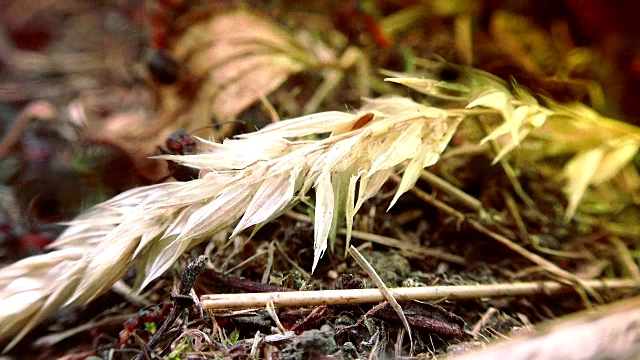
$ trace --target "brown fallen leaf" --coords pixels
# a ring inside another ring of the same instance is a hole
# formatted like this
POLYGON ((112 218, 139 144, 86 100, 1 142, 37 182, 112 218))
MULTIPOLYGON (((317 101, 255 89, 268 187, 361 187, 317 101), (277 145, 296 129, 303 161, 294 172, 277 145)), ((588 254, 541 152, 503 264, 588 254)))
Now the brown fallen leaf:
POLYGON ((212 119, 222 122, 235 119, 237 115, 261 98, 275 90, 293 74, 303 70, 316 61, 313 55, 288 32, 268 18, 259 16, 247 10, 240 9, 213 13, 208 17, 193 24, 176 40, 171 50, 172 54, 185 68, 193 88, 185 92, 184 85, 179 83, 171 86, 163 86, 160 90, 160 113, 167 123, 174 123, 173 128, 194 129, 209 126, 212 119))

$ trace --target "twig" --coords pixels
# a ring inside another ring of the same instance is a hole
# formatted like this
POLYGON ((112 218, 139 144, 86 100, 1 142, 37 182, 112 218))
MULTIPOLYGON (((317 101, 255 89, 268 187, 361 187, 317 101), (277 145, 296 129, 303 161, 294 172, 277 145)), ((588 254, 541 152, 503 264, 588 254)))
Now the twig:
POLYGON ((104 318, 100 320, 93 320, 73 328, 41 337, 33 342, 33 346, 39 347, 52 346, 77 334, 97 328, 108 325, 121 324, 129 319, 138 315, 138 311, 134 313, 128 313, 115 315, 104 318))
POLYGON ((344 334, 363 325, 365 321, 379 311, 384 308, 388 305, 388 301, 383 301, 373 307, 369 310, 362 316, 358 319, 356 323, 337 330, 335 333, 336 338, 344 334))
MULTIPOLYGON (((514 198, 506 191, 502 191, 503 196, 506 205, 515 223, 518 230, 518 236, 521 240, 530 242, 534 249, 541 253, 561 257, 576 259, 581 259, 586 258, 584 254, 558 250, 547 248, 541 245, 539 237, 529 235, 514 198)), ((500 229, 502 232, 502 225, 500 229)))
POLYGON ((113 284, 111 288, 112 291, 121 296, 129 302, 137 306, 144 307, 152 305, 152 302, 142 296, 138 295, 131 287, 127 285, 124 281, 120 280, 113 284))
MULTIPOLYGON (((201 304, 203 309, 230 309, 263 307, 271 300, 275 306, 306 306, 329 305, 341 305, 382 302, 385 298, 379 289, 351 289, 349 290, 335 290, 259 293, 229 294, 209 294, 201 296, 201 304)), ((538 294, 545 294, 549 295, 569 291, 572 287, 556 281, 533 282, 483 285, 441 286, 402 288, 393 288, 389 289, 398 301, 418 300, 471 299, 491 297, 520 296, 538 294)), ((623 290, 638 289, 638 283, 633 279, 615 279, 611 280, 583 280, 584 285, 596 290, 623 290)))
POLYGON ((229 274, 240 268, 266 253, 266 251, 262 250, 260 250, 251 256, 235 266, 225 271, 225 274, 229 274))
MULTIPOLYGON (((398 239, 375 234, 369 233, 362 231, 352 230, 352 238, 368 241, 379 244, 407 251, 407 252, 423 257, 431 257, 443 260, 462 265, 466 264, 466 261, 463 257, 455 255, 439 250, 426 248, 404 241, 398 239)), ((342 228, 338 233, 343 235, 347 232, 342 228)))
POLYGON ((422 170, 420 178, 428 183, 434 187, 445 191, 450 195, 455 197, 468 207, 473 210, 479 212, 483 210, 482 203, 477 199, 473 197, 441 178, 425 170, 422 170))
POLYGON ((469 333, 474 339, 476 339, 482 328, 487 323, 489 319, 495 315, 498 311, 495 307, 491 307, 482 315, 481 319, 476 322, 469 333))
POLYGON ((282 257, 299 272, 306 281, 310 281, 308 280, 311 279, 311 275, 304 269, 289 257, 286 253, 282 247, 279 242, 275 242, 276 248, 282 257))
POLYGON ((206 278, 211 280, 219 284, 246 291, 257 292, 274 292, 295 291, 295 290, 283 287, 263 283, 228 275, 221 274, 213 270, 208 270, 206 273, 206 278))
POLYGON ((281 334, 287 333, 286 332, 286 330, 279 319, 276 312, 275 307, 272 301, 269 301, 266 306, 266 309, 269 315, 275 323, 278 330, 281 334))
POLYGON ((625 272, 634 279, 640 284, 640 270, 638 266, 630 252, 626 244, 619 238, 615 236, 610 236, 609 240, 614 246, 619 256, 619 258, 623 266, 625 272))
POLYGON ((262 284, 267 284, 269 280, 269 276, 273 265, 274 259, 274 253, 275 249, 274 242, 271 242, 268 246, 267 255, 268 253, 267 260, 261 281, 262 284))
POLYGON ((454 26, 454 31, 457 47, 462 59, 462 63, 466 66, 471 66, 473 61, 473 40, 472 19, 470 13, 462 13, 455 17, 454 26))

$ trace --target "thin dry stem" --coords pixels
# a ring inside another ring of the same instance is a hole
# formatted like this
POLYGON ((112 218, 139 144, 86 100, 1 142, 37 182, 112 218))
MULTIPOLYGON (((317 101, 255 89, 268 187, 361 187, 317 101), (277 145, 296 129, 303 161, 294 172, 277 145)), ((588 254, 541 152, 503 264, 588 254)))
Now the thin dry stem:
MULTIPOLYGON (((463 265, 467 262, 463 257, 438 250, 426 248, 404 241, 398 239, 361 231, 354 230, 352 233, 352 237, 363 240, 391 247, 408 252, 412 252, 414 257, 432 257, 443 260, 462 265, 463 265)), ((339 234, 345 234, 346 230, 339 230, 339 234)))
POLYGON ((494 316, 498 311, 495 307, 490 307, 482 316, 480 320, 477 321, 469 332, 469 333, 473 338, 477 338, 477 337, 481 330, 484 325, 488 322, 490 318, 494 316))
MULTIPOLYGON (((209 294, 200 296, 203 309, 234 309, 264 307, 271 300, 276 307, 296 306, 338 305, 376 303, 387 300, 379 289, 356 289, 354 290, 334 290, 233 294, 209 294)), ((489 297, 524 296, 539 294, 551 295, 563 292, 569 292, 574 288, 565 284, 554 281, 546 281, 542 282, 528 282, 508 284, 473 285, 390 288, 390 291, 398 301, 421 300, 425 301, 432 300, 476 299, 489 297)), ((617 279, 613 280, 584 280, 584 285, 596 290, 624 290, 637 289, 637 282, 632 279, 617 279)))
MULTIPOLYGON (((531 197, 525 192, 517 178, 516 172, 513 168, 505 159, 501 157, 498 161, 508 179, 517 195, 524 201, 527 206, 533 208, 535 207, 535 203, 531 197)), ((501 150, 499 143, 494 139, 490 139, 489 143, 496 156, 500 156, 502 148, 501 150)), ((486 134, 490 134, 491 130, 482 116, 478 116, 478 121, 481 127, 482 127, 486 134)))
POLYGON ((408 333, 410 341, 412 338, 412 333, 407 319, 401 306, 394 297, 389 289, 366 259, 361 255, 355 247, 350 246, 349 253, 354 259, 358 265, 362 267, 363 269, 371 278, 392 308, 394 309, 401 320, 408 333))
POLYGON ((482 203, 477 199, 464 192, 443 179, 426 170, 421 170, 420 178, 428 183, 434 187, 442 190, 461 201, 466 206, 475 211, 479 212, 483 210, 482 203))
POLYGON ((618 254, 620 260, 626 272, 630 276, 634 279, 640 284, 640 270, 638 266, 628 248, 626 244, 618 237, 613 236, 608 239, 614 246, 618 254))

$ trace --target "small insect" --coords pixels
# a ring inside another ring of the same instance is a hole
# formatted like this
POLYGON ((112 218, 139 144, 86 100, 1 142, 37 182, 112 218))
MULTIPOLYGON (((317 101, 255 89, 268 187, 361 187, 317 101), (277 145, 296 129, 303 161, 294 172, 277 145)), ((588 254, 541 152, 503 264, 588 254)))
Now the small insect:
POLYGON ((176 83, 182 76, 184 72, 184 66, 176 59, 171 54, 167 47, 174 30, 174 24, 179 15, 188 9, 188 5, 179 0, 161 0, 156 3, 149 5, 147 9, 147 21, 151 32, 151 36, 149 46, 144 55, 144 61, 148 69, 154 80, 164 85, 170 85, 176 83))
MULTIPOLYGON (((197 149, 197 142, 193 137, 183 130, 177 130, 169 136, 165 142, 164 146, 159 147, 160 153, 167 155, 187 155, 194 154, 197 149)), ((169 160, 168 168, 171 175, 178 181, 189 181, 198 178, 199 170, 198 169, 185 166, 169 160)))
POLYGON ((448 82, 455 82, 459 80, 464 77, 463 68, 449 63, 445 63, 441 65, 436 69, 436 75, 437 79, 448 82))
POLYGON ((186 155, 195 153, 197 149, 197 144, 194 138, 183 130, 178 130, 173 133, 170 136, 165 142, 166 151, 171 154, 178 155, 186 155))
MULTIPOLYGON (((162 155, 192 155, 196 153, 198 148, 196 139, 184 130, 176 130, 166 140, 164 146, 157 147, 162 155)), ((172 176, 179 181, 189 181, 198 178, 199 173, 199 169, 178 164, 169 160, 168 167, 170 175, 160 180, 161 182, 172 176)), ((229 121, 216 124, 215 126, 220 126, 231 123, 242 124, 246 122, 237 120, 235 121, 229 121)), ((202 130, 204 128, 201 128, 194 131, 202 130)))

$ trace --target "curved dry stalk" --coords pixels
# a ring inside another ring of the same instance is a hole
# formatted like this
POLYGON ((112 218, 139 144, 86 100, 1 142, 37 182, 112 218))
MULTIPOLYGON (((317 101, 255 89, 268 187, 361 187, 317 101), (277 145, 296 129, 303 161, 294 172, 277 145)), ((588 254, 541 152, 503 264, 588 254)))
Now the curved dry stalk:
MULTIPOLYGON (((395 310, 409 336, 410 341, 412 341, 412 333, 411 328, 400 304, 398 303, 393 294, 366 259, 358 251, 355 247, 351 246, 348 250, 349 254, 353 257, 356 262, 370 277, 391 307, 395 310)), ((273 305, 273 302, 269 303, 273 305)))

